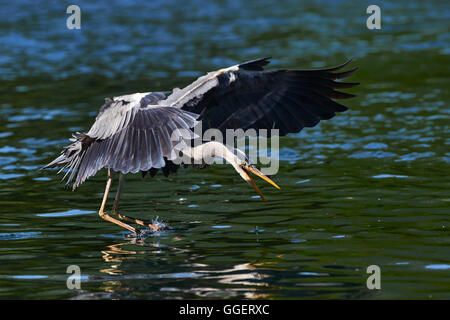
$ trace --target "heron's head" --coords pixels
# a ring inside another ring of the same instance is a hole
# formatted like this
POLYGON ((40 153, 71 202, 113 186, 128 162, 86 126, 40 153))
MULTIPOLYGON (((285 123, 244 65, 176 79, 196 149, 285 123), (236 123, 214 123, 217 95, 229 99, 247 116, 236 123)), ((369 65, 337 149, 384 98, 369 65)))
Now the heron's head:
POLYGON ((245 153, 238 149, 234 149, 234 156, 231 163, 235 169, 245 181, 247 181, 256 191, 263 201, 266 201, 260 190, 257 186, 251 175, 251 173, 261 178, 272 185, 278 189, 280 189, 280 187, 268 177, 265 175, 252 164, 250 162, 245 153))

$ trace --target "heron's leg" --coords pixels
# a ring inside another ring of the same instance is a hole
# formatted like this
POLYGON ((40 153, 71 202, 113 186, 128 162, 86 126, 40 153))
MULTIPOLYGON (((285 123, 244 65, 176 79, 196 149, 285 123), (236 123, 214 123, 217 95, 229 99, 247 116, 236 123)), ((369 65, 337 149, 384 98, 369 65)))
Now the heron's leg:
POLYGON ((111 185, 113 177, 113 173, 112 169, 108 169, 108 176, 105 191, 100 209, 99 210, 99 216, 103 219, 110 222, 114 223, 124 228, 125 228, 134 233, 137 233, 138 231, 137 229, 116 219, 115 219, 110 216, 104 211, 109 192, 111 185))
POLYGON ((120 196, 123 186, 125 182, 126 175, 120 173, 119 183, 112 211, 112 214, 117 216, 121 220, 133 223, 135 223, 142 226, 147 227, 155 231, 161 230, 161 226, 156 225, 150 222, 123 215, 119 213, 118 212, 118 207, 120 196))
POLYGON ((118 188, 116 194, 113 206, 112 213, 112 214, 116 215, 118 210, 118 206, 120 198, 121 193, 124 185, 125 184, 126 174, 125 175, 121 173, 120 172, 118 188))

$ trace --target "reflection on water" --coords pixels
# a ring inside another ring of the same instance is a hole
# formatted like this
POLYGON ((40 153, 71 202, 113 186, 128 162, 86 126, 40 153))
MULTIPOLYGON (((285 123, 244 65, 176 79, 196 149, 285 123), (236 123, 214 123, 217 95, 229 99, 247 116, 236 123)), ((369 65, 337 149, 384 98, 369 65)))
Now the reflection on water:
POLYGON ((70 31, 65 27, 63 3, 15 1, 0 9, 0 84, 0 298, 52 299, 211 298, 285 299, 314 298, 352 299, 397 298, 450 298, 449 257, 449 112, 449 34, 447 24, 450 15, 449 6, 440 1, 404 1, 382 4, 382 30, 368 31, 365 25, 367 2, 343 2, 253 1, 190 1, 188 10, 175 0, 137 3, 117 0, 109 6, 81 1, 82 30, 70 31), (85 131, 91 125, 103 98, 127 93, 166 90, 187 84, 200 74, 245 60, 273 55, 272 68, 336 66, 352 56, 360 69, 351 80, 362 84, 350 91, 358 96, 348 102, 351 110, 314 128, 280 139, 280 171, 274 178, 281 190, 260 185, 269 203, 263 203, 230 167, 217 166, 201 170, 183 169, 169 178, 129 176, 123 195, 122 213, 146 219, 161 217, 171 229, 138 239, 99 218, 97 212, 104 188, 105 172, 101 172, 73 192, 65 189, 55 171, 38 172, 39 168, 55 156, 74 131, 85 131), (377 264, 382 270, 382 291, 370 291, 366 289, 367 266, 377 264), (82 273, 82 289, 74 292, 66 287, 68 265, 78 265, 82 273))
POLYGON ((188 272, 163 273, 128 274, 123 270, 121 270, 121 264, 128 260, 133 260, 137 258, 135 255, 150 255, 163 253, 163 250, 170 250, 176 252, 189 254, 189 250, 183 250, 172 247, 169 248, 162 246, 158 243, 149 243, 143 240, 134 239, 130 241, 107 246, 107 250, 102 251, 104 261, 109 264, 110 268, 99 271, 107 276, 98 276, 88 277, 86 281, 102 282, 108 289, 104 286, 105 291, 114 292, 111 286, 115 285, 121 285, 123 281, 131 280, 150 281, 154 281, 154 279, 201 279, 202 282, 217 283, 217 285, 226 285, 231 288, 226 288, 220 289, 215 286, 211 287, 192 287, 188 288, 168 287, 161 287, 159 291, 174 294, 188 294, 203 297, 224 297, 237 296, 241 293, 247 298, 268 298, 269 294, 257 293, 255 286, 262 286, 267 287, 270 285, 262 280, 270 275, 254 271, 264 265, 259 263, 257 267, 248 263, 233 265, 230 269, 219 270, 209 269, 212 267, 208 264, 194 263, 182 264, 181 267, 188 268, 194 271, 188 272), (127 250, 123 247, 128 247, 133 244, 133 250, 127 250), (140 247, 144 250, 135 250, 140 247), (232 288, 238 286, 240 288, 232 288))
MULTIPOLYGON (((182 264, 181 267, 185 268, 189 268, 192 272, 158 273, 146 273, 142 274, 138 273, 130 274, 121 269, 121 265, 127 261, 139 259, 138 255, 155 255, 162 254, 164 250, 169 250, 175 253, 190 254, 189 250, 179 249, 172 247, 163 246, 157 242, 148 242, 142 239, 132 239, 126 242, 108 245, 106 249, 102 251, 103 255, 102 258, 110 268, 100 270, 101 276, 89 276, 84 279, 83 285, 90 282, 101 282, 106 292, 115 292, 114 287, 120 286, 123 291, 123 282, 125 282, 137 280, 141 282, 153 281, 156 279, 172 279, 176 280, 187 279, 201 279, 202 282, 216 283, 219 285, 226 285, 230 287, 221 289, 214 287, 192 287, 183 289, 178 287, 161 287, 158 291, 174 294, 187 294, 202 297, 224 297, 237 296, 241 293, 247 298, 268 298, 269 294, 257 293, 255 286, 270 286, 262 280, 270 275, 255 271, 264 264, 259 263, 257 267, 248 263, 233 265, 230 269, 218 270, 211 269, 209 264, 193 263, 182 264), (232 288, 238 286, 240 288, 232 288)), ((133 288, 127 288, 128 291, 133 288)))

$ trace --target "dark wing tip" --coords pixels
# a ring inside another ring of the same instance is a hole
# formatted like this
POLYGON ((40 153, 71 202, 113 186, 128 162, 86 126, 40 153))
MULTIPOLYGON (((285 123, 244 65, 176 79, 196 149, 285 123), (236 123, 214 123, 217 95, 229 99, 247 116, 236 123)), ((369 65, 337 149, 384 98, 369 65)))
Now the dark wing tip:
POLYGON ((268 57, 262 58, 253 60, 239 64, 239 68, 242 69, 249 71, 262 71, 264 70, 264 66, 270 63, 271 56, 268 57))
POLYGON ((354 67, 354 68, 347 71, 336 73, 332 73, 332 74, 335 78, 336 79, 340 79, 345 78, 351 75, 358 70, 359 70, 359 67, 354 67))
POLYGON ((339 70, 343 68, 349 64, 353 61, 353 58, 351 58, 345 62, 344 63, 337 66, 328 68, 320 69, 318 70, 323 71, 335 71, 339 70))
POLYGON ((340 82, 334 81, 329 85, 334 89, 343 89, 355 87, 361 84, 358 82, 340 82))
POLYGON ((351 98, 356 97, 356 95, 348 93, 341 92, 339 91, 333 91, 333 92, 330 97, 334 99, 347 99, 351 98))

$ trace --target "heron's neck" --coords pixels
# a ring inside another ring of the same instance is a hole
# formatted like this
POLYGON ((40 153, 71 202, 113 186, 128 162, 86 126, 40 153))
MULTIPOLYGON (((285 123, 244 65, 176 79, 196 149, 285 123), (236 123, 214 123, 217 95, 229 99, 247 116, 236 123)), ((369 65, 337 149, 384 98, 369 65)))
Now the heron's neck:
POLYGON ((236 156, 223 144, 215 141, 211 141, 197 146, 192 148, 190 147, 183 149, 183 153, 187 155, 193 159, 197 161, 203 161, 208 158, 213 158, 218 157, 224 159, 229 163, 232 164, 235 162, 236 156))

